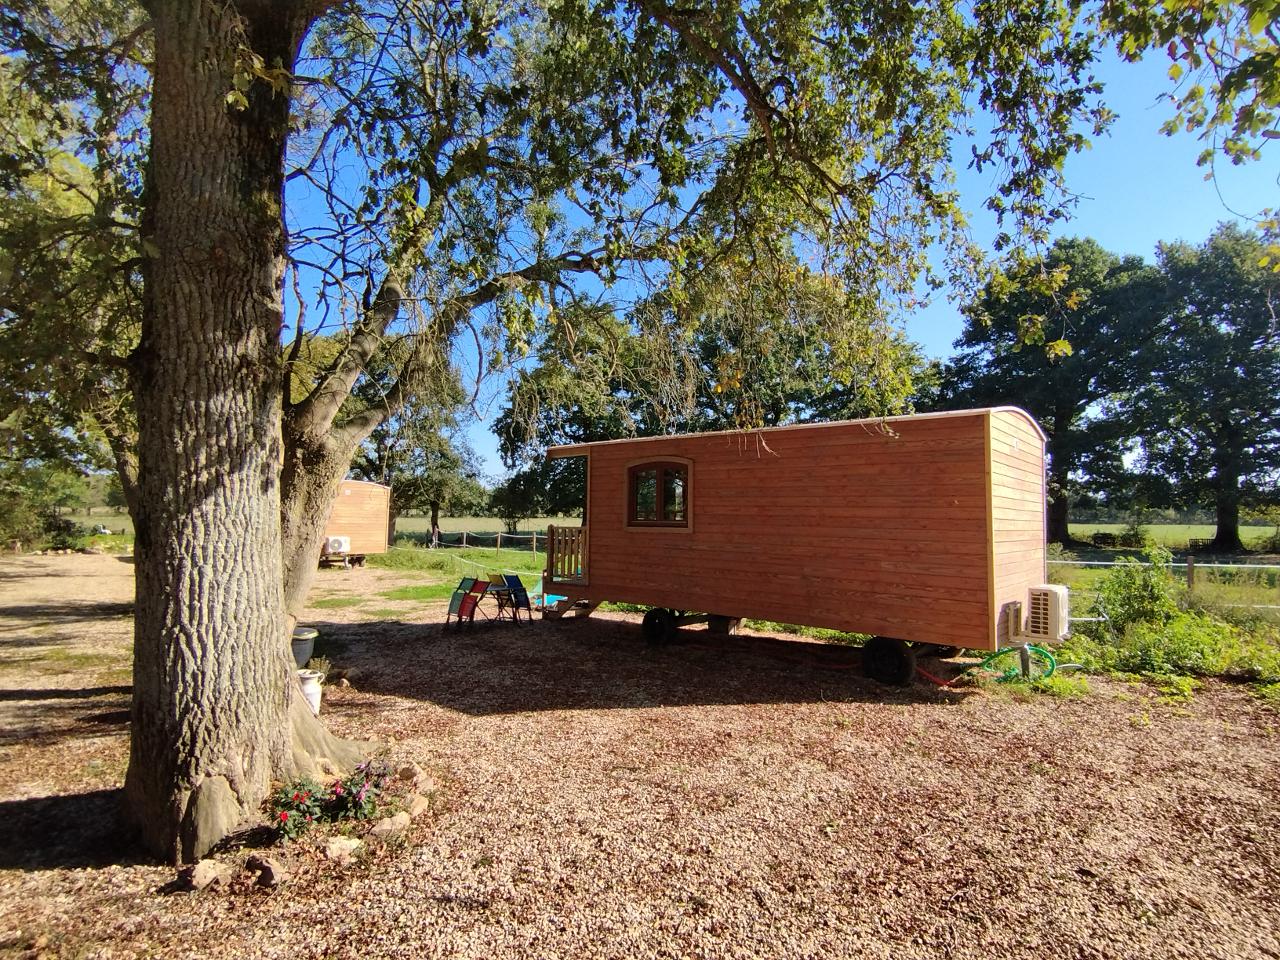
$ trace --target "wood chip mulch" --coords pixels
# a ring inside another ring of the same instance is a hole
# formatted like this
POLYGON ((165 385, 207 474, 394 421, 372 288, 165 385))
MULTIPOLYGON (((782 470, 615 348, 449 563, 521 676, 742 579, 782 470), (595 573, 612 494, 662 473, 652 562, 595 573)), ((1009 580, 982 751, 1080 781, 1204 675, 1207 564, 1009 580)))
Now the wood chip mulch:
MULTIPOLYGON (((386 760, 422 765, 432 806, 402 836, 367 841, 363 852, 345 866, 324 859, 319 833, 283 849, 292 879, 272 891, 238 880, 197 893, 175 891, 174 870, 137 860, 114 826, 126 755, 127 674, 129 580, 100 557, 58 557, 0 563, 0 955, 67 957, 818 958, 1280 958, 1280 716, 1239 688, 1211 683, 1189 703, 1168 702, 1150 688, 1099 681, 1085 700, 1019 699, 976 690, 884 689, 858 676, 856 651, 776 636, 715 638, 693 627, 676 646, 645 649, 635 616, 443 630, 442 607, 423 607, 400 622, 361 623, 359 608, 315 610, 313 619, 352 671, 352 687, 327 689, 324 715, 337 733, 377 741, 386 760)), ((238 869, 253 849, 232 847, 217 856, 238 869)))

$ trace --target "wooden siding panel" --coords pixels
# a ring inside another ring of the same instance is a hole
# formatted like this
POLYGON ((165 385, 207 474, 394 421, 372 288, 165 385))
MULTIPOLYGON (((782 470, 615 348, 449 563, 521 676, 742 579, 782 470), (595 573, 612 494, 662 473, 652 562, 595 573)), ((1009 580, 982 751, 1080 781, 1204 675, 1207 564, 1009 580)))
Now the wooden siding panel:
MULTIPOLYGON (((750 435, 704 435, 591 445, 589 449, 589 597, 881 634, 912 640, 987 648, 994 633, 989 600, 992 585, 987 557, 985 411, 963 416, 891 421, 892 434, 858 423, 767 431, 757 444, 750 435), (691 460, 689 529, 631 528, 626 525, 626 466, 638 462, 682 456, 691 460)), ((1016 490, 1007 496, 1010 505, 1022 505, 1029 490, 1016 490)))
POLYGON ((348 536, 351 541, 351 552, 357 554, 384 554, 388 547, 390 488, 375 483, 345 479, 340 485, 325 528, 325 536, 348 536))
POLYGON ((1014 412, 998 410, 992 413, 993 508, 992 513, 994 608, 997 614, 995 643, 1004 644, 1010 641, 1001 612, 1008 603, 1021 602, 1025 618, 1029 589, 1044 582, 1045 545, 1044 540, 1045 506, 1044 445, 1042 436, 1029 420, 1014 412))

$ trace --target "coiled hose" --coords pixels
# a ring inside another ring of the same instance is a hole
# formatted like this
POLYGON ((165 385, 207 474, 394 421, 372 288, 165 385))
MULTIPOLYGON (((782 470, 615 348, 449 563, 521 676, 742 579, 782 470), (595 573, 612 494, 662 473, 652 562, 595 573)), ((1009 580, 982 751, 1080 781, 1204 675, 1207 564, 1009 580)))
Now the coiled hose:
POLYGON ((1032 679, 1031 657, 1036 656, 1043 658, 1045 669, 1035 675, 1037 679, 1047 678, 1053 675, 1058 665, 1056 659, 1049 650, 1035 645, 1003 648, 987 656, 977 664, 971 666, 949 680, 943 680, 932 675, 918 666, 916 672, 922 677, 940 687, 948 687, 974 670, 988 669, 997 674, 995 678, 996 682, 1005 683, 1021 679, 1032 679), (1014 654, 1018 656, 1017 661, 998 671, 988 666, 996 661, 1014 654), (1022 659, 1025 652, 1026 660, 1022 659))

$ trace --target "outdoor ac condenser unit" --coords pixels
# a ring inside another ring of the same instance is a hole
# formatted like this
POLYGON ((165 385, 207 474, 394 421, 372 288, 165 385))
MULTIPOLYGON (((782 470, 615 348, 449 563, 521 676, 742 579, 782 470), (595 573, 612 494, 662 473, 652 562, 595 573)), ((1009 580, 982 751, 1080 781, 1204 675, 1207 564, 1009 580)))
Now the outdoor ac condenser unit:
POLYGON ((350 552, 350 538, 346 536, 331 536, 326 538, 324 552, 327 554, 344 554, 350 552))
POLYGON ((1029 605, 1024 637, 1033 642, 1057 642, 1065 639, 1069 632, 1068 589, 1061 585, 1042 585, 1029 589, 1029 605))

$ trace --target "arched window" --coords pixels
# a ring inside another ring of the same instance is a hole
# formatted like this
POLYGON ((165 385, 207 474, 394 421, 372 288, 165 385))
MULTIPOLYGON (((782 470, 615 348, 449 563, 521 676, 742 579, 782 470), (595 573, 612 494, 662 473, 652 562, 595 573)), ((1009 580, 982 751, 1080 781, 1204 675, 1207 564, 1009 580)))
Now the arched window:
POLYGON ((628 471, 628 524, 635 526, 687 527, 689 520, 688 498, 689 494, 689 465, 683 462, 656 461, 631 466, 628 471))

